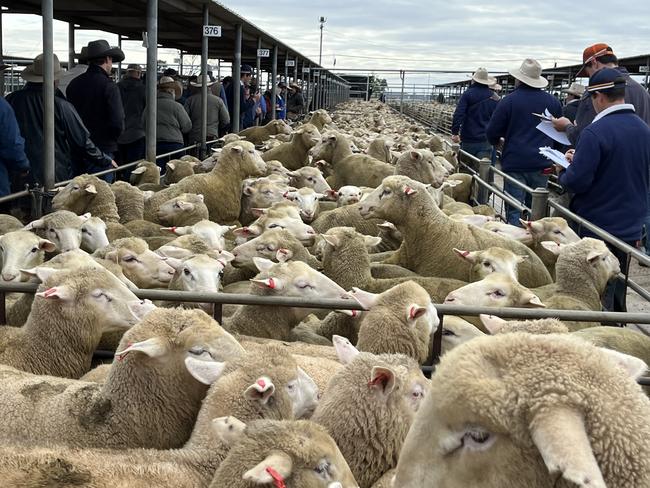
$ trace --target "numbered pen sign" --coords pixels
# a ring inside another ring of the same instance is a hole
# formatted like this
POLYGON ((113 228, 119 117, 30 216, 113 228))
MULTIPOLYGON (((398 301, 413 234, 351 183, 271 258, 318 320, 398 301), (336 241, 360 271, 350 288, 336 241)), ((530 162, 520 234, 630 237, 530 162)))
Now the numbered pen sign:
POLYGON ((270 50, 268 49, 258 49, 257 52, 257 57, 266 58, 270 57, 270 50))
POLYGON ((208 37, 221 37, 222 27, 217 25, 204 25, 203 28, 203 36, 208 37))
POLYGON ((302 71, 304 73, 308 73, 310 72, 310 68, 303 68, 302 71))
POLYGON ((286 64, 287 67, 295 67, 295 60, 287 60, 285 64, 286 64))

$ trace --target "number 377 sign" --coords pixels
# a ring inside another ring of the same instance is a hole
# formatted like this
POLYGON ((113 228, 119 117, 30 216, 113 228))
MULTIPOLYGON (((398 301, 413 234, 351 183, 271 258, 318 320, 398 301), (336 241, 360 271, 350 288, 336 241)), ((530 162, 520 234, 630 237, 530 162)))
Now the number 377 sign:
POLYGON ((221 37, 221 26, 215 25, 204 25, 203 28, 203 36, 208 37, 221 37))

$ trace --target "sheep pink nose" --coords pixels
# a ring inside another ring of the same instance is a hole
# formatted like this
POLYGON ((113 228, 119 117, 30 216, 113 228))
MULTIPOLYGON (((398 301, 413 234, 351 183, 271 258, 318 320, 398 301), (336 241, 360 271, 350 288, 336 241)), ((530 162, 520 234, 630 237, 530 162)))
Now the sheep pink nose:
POLYGON ((17 275, 13 273, 4 272, 3 274, 2 272, 2 279, 5 281, 12 281, 17 275))

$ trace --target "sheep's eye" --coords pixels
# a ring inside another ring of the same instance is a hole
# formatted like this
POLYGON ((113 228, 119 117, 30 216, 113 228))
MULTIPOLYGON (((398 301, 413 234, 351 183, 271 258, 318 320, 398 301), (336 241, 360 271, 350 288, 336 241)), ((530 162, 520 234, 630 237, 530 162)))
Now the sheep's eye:
POLYGON ((557 229, 556 231, 555 229, 553 233, 559 235, 563 235, 563 232, 561 230, 557 229))
POLYGON ((416 390, 412 392, 412 397, 417 398, 423 397, 425 392, 416 390))
POLYGON ((484 261, 483 264, 483 266, 488 267, 492 266, 490 265, 492 264, 488 261, 484 261))
POLYGON ((2 247, 0 247, 0 253, 3 253, 4 252, 4 248, 2 247))
POLYGON ((37 247, 35 247, 30 250, 32 251, 30 252, 35 253, 39 251, 39 248, 37 247))
POLYGON ((457 335, 452 331, 444 328, 442 330, 442 335, 445 336, 453 336, 457 335))
POLYGON ((267 245, 266 247, 269 251, 273 251, 275 250, 275 246, 272 244, 267 245))
POLYGON ((55 234, 56 236, 56 230, 52 228, 48 229, 48 232, 52 234, 55 234))
POLYGON ((384 197, 389 195, 390 194, 390 190, 386 189, 384 189, 380 195, 380 199, 384 197))
POLYGON ((78 186, 73 186, 72 189, 72 191, 76 191, 80 189, 80 187, 78 186))
POLYGON ((297 284, 297 287, 301 289, 305 289, 309 288, 310 289, 314 289, 315 287, 310 284, 306 282, 301 282, 297 284))
POLYGON ((191 275, 191 273, 189 269, 188 268, 184 268, 183 271, 184 275, 189 276, 191 275))
POLYGON ((181 207, 179 203, 177 201, 174 205, 174 208, 178 208, 180 209, 181 207))
POLYGON ((268 226, 268 229, 279 228, 285 229, 284 228, 282 225, 276 223, 273 223, 268 226))
POLYGON ((328 461, 324 460, 319 463, 314 469, 314 471, 323 477, 328 476, 329 478, 330 472, 330 464, 328 461))
POLYGON ((314 182, 315 181, 313 177, 309 177, 307 180, 311 182, 314 182))
POLYGON ((81 231, 83 233, 88 233, 88 230, 84 228, 82 228, 81 231))
POLYGON ((133 256, 127 256, 123 258, 124 263, 125 262, 137 262, 137 258, 133 256))
POLYGON ((490 293, 496 297, 504 297, 505 295, 506 294, 502 291, 498 289, 497 289, 490 293))

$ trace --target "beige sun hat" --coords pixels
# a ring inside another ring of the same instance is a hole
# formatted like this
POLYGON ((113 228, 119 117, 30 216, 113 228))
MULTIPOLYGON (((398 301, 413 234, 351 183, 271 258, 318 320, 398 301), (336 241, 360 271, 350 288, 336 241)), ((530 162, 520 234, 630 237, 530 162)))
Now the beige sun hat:
POLYGON ((168 76, 164 76, 160 78, 158 85, 158 89, 160 90, 172 88, 175 90, 175 98, 177 99, 181 97, 182 91, 182 86, 172 78, 168 76))
POLYGON ((509 74, 520 81, 534 88, 545 88, 548 84, 548 80, 541 75, 542 71, 542 68, 539 62, 534 59, 528 58, 523 61, 520 67, 509 70, 509 74))
POLYGON ((569 88, 561 90, 564 93, 570 94, 575 96, 580 97, 584 94, 585 90, 585 86, 579 83, 573 82, 569 87, 569 88))
POLYGON ((485 85, 493 85, 497 80, 493 77, 489 76, 487 69, 480 66, 474 73, 472 77, 472 80, 477 83, 485 85))
MULTIPOLYGON (((198 79, 202 81, 193 82, 195 81, 188 82, 191 87, 199 88, 203 86, 202 79, 203 77, 201 76, 200 75, 198 79)), ((210 87, 216 83, 217 83, 216 79, 215 81, 208 81, 207 83, 207 87, 210 87)))
POLYGON ((498 92, 502 91, 503 88, 501 84, 497 83, 494 84, 489 87, 496 92, 498 92))
MULTIPOLYGON (((35 58, 33 63, 29 65, 21 72, 21 76, 25 81, 30 82, 42 83, 44 81, 43 70, 43 54, 40 54, 35 58)), ((64 71, 61 67, 58 57, 54 53, 53 58, 53 65, 54 81, 58 80, 64 75, 64 71)))

